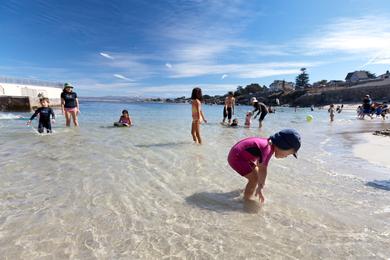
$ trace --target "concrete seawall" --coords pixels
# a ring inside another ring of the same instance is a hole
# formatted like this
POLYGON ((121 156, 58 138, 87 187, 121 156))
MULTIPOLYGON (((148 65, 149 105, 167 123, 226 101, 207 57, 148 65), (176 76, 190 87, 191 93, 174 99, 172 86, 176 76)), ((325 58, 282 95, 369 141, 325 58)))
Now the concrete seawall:
MULTIPOLYGON (((26 96, 6 96, 2 95, 4 96, 0 96, 0 111, 5 112, 29 112, 35 109, 40 106, 38 98, 34 98, 26 96)), ((56 99, 50 99, 50 106, 53 107, 60 107, 61 103, 61 102, 60 98, 56 99)))

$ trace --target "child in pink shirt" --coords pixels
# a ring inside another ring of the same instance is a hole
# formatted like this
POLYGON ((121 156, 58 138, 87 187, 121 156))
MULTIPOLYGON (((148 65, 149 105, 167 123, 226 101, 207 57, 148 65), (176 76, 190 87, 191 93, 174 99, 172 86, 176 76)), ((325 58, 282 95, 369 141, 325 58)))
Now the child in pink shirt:
POLYGON ((299 133, 292 129, 285 129, 267 138, 252 137, 244 139, 235 144, 231 149, 228 156, 228 163, 235 171, 248 180, 244 193, 244 200, 250 200, 254 195, 258 195, 260 202, 264 202, 264 196, 262 192, 266 180, 268 163, 274 153, 276 158, 284 158, 291 154, 295 156, 301 145, 301 139, 299 133))

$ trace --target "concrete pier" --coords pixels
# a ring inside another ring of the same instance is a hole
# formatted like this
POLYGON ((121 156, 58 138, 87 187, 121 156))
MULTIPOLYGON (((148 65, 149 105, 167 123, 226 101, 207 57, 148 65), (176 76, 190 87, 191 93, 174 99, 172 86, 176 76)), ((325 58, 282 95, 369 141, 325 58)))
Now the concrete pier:
POLYGON ((61 100, 60 96, 62 92, 63 83, 54 83, 43 81, 34 80, 26 79, 17 79, 4 77, 0 77, 0 111, 5 111, 10 112, 14 111, 23 112, 28 112, 40 106, 39 101, 38 94, 42 94, 44 96, 49 98, 51 107, 59 107, 61 104, 61 100))

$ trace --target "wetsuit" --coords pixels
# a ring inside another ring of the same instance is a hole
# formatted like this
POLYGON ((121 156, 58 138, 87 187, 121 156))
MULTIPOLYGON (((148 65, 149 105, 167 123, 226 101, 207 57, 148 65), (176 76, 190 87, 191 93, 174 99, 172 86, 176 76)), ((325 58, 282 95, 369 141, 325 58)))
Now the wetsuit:
POLYGON ((268 163, 272 156, 274 152, 273 147, 269 143, 267 138, 250 137, 240 141, 233 146, 230 151, 228 157, 228 162, 231 167, 238 173, 243 176, 244 176, 252 172, 256 165, 260 163, 267 167, 268 163))
POLYGON ((39 107, 31 117, 30 120, 33 120, 39 113, 39 117, 38 132, 43 133, 45 127, 47 131, 47 133, 51 133, 52 132, 51 125, 50 115, 52 115, 52 118, 55 119, 55 115, 51 107, 39 107))
POLYGON ((268 112, 268 110, 265 104, 260 102, 254 102, 253 105, 255 109, 254 109, 252 113, 254 114, 257 110, 259 112, 254 116, 257 117, 261 112, 260 118, 259 116, 259 121, 262 121, 264 119, 268 112))

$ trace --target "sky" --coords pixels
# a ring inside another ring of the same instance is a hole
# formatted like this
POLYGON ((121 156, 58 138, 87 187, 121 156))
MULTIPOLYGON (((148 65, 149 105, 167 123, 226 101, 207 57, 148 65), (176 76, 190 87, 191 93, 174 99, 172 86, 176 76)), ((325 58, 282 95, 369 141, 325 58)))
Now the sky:
POLYGON ((68 0, 47 1, 43 0, 1 0, 0 5, 0 76, 12 77, 71 83, 79 95, 90 96, 189 97, 194 87, 201 87, 205 95, 222 95, 237 88, 253 83, 269 86, 274 80, 294 81, 302 67, 306 68, 311 83, 321 80, 344 80, 347 73, 356 70, 368 70, 378 76, 390 68, 390 0, 384 0, 221 0, 130 0, 126 1, 68 0))

